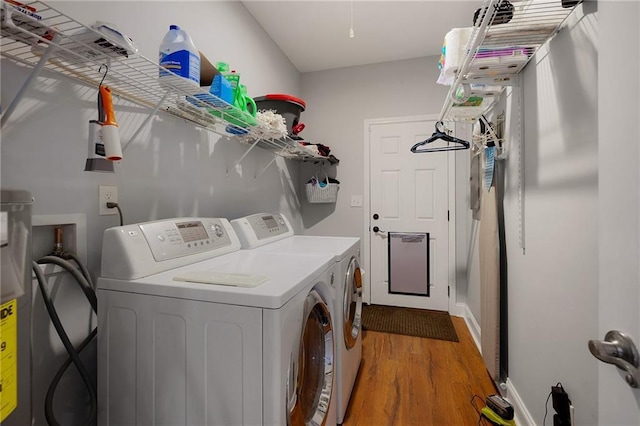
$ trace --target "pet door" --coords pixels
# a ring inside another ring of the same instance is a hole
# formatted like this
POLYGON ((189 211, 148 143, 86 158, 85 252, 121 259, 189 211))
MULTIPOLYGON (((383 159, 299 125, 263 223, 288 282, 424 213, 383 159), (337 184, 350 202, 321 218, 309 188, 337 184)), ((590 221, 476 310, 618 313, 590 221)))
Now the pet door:
POLYGON ((429 297, 430 293, 429 278, 429 233, 399 233, 389 232, 388 245, 389 267, 389 293, 394 294, 403 294, 429 297))

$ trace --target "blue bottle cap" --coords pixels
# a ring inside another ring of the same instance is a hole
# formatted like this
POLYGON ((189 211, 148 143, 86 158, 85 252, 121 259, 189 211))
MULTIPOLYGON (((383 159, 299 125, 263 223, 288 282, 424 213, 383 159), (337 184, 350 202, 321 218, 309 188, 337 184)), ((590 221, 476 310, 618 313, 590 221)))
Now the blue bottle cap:
POLYGON ((175 25, 170 25, 170 30, 178 30, 180 29, 179 26, 175 25))

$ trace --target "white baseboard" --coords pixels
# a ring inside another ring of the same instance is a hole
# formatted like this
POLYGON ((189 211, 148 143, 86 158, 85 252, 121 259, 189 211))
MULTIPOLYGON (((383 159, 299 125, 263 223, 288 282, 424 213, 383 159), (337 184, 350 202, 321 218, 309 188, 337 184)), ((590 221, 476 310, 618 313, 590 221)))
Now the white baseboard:
POLYGON ((456 303, 453 309, 450 313, 450 315, 458 317, 465 317, 465 314, 466 304, 462 303, 456 303))
POLYGON ((533 418, 520 397, 512 382, 507 377, 506 384, 507 388, 507 392, 506 399, 512 404, 514 408, 516 424, 520 426, 537 426, 533 418))
POLYGON ((463 317, 467 326, 480 353, 482 353, 481 346, 481 331, 480 327, 473 314, 467 305, 459 302, 456 306, 457 308, 456 310, 462 314, 457 316, 463 317))

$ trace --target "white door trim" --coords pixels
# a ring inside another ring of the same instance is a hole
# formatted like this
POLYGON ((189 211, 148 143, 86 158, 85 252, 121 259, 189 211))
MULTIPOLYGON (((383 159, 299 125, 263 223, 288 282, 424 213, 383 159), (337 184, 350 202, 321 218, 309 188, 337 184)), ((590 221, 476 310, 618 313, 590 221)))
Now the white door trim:
MULTIPOLYGON (((370 233, 369 226, 371 213, 370 208, 370 139, 371 135, 370 126, 378 124, 388 124, 434 120, 438 120, 438 115, 414 116, 371 119, 364 119, 364 174, 363 209, 363 250, 360 256, 364 271, 370 272, 370 233)), ((448 263, 448 280, 450 288, 450 295, 448 301, 448 310, 453 316, 456 312, 456 285, 455 262, 455 174, 455 151, 449 151, 447 155, 448 163, 448 207, 450 214, 448 225, 449 248, 448 263)), ((364 273, 363 278, 363 303, 371 304, 371 288, 370 273, 364 273)))

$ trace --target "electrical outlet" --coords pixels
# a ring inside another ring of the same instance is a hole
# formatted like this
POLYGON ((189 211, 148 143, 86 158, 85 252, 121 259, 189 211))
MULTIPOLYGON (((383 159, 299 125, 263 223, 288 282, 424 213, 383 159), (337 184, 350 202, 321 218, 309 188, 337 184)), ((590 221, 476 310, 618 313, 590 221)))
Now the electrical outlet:
POLYGON ((110 209, 106 207, 107 202, 111 202, 118 203, 118 195, 117 186, 113 186, 99 185, 99 215, 117 215, 118 213, 117 209, 115 208, 110 209))
POLYGON ((352 195, 351 198, 351 207, 362 207, 363 205, 363 199, 362 195, 352 195))

